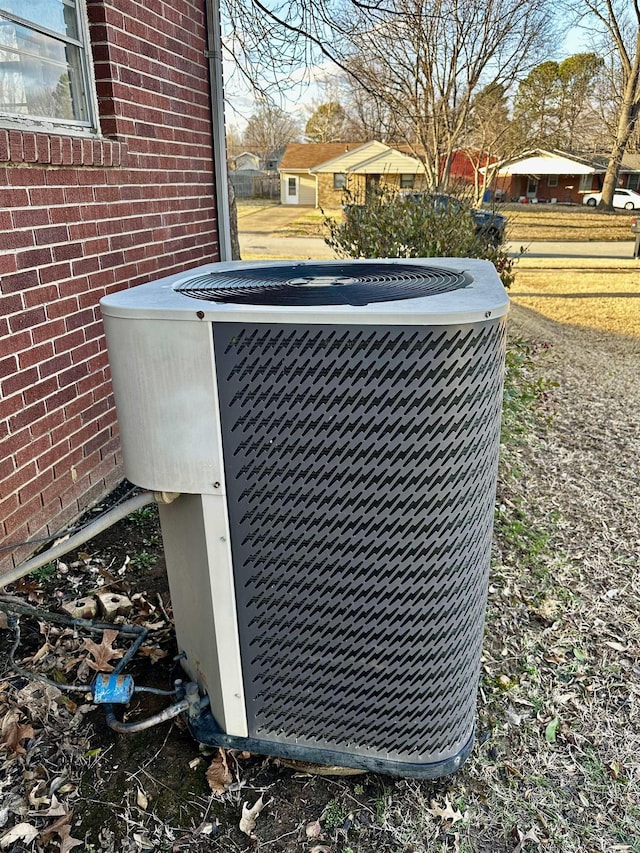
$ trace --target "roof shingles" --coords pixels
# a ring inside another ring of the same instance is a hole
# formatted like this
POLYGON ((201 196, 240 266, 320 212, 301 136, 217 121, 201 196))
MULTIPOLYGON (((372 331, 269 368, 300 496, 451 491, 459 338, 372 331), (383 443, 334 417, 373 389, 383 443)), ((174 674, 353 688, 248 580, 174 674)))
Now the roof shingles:
POLYGON ((280 171, 305 171, 326 162, 354 149, 361 147, 362 143, 358 142, 340 143, 290 143, 287 147, 279 166, 280 171))

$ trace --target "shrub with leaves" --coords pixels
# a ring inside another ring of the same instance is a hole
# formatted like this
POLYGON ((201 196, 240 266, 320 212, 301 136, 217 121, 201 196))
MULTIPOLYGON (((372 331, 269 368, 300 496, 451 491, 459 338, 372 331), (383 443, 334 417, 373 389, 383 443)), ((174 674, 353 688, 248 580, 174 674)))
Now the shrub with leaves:
POLYGON ((440 257, 481 258, 493 262, 505 287, 509 287, 513 281, 512 262, 502 245, 495 246, 487 235, 477 233, 470 206, 464 200, 456 199, 455 205, 434 204, 418 194, 401 195, 383 186, 371 190, 364 203, 353 193, 346 191, 344 196, 343 219, 339 222, 325 216, 324 223, 330 235, 324 241, 342 258, 423 258, 440 257))

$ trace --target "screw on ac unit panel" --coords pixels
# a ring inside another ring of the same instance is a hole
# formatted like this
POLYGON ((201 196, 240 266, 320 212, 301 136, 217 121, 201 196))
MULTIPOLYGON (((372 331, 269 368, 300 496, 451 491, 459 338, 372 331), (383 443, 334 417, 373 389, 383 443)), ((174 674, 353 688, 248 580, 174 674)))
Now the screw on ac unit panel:
POLYGON ((213 483, 213 487, 215 488, 219 488, 220 486, 220 482, 217 481, 213 483))
POLYGON ((198 311, 197 312, 197 317, 200 319, 204 319, 205 314, 204 313, 204 312, 200 310, 198 311))
POLYGON ((489 318, 490 317, 492 312, 491 311, 487 311, 486 313, 485 311, 485 318, 489 318))

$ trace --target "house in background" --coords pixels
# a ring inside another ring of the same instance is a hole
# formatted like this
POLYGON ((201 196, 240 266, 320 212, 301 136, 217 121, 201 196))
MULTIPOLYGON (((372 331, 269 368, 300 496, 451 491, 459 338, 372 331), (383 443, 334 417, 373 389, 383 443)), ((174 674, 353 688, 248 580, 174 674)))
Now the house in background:
MULTIPOLYGON (((589 155, 534 149, 499 163, 493 185, 496 195, 506 201, 551 202, 581 204, 583 194, 601 190, 608 163, 607 155, 589 155)), ((637 190, 640 185, 640 154, 627 154, 623 159, 619 180, 620 187, 637 190)))
POLYGON ((261 171, 261 161, 259 156, 254 153, 246 151, 239 154, 232 158, 230 162, 230 169, 237 172, 244 171, 250 171, 257 172, 261 171))
MULTIPOLYGON (((377 141, 365 143, 291 144, 287 146, 279 168, 281 188, 281 203, 319 207, 339 207, 343 200, 343 194, 346 188, 357 198, 365 198, 368 191, 379 185, 400 191, 425 190, 427 185, 424 164, 408 145, 391 146, 377 141)), ((474 184, 477 179, 479 165, 486 163, 488 158, 476 152, 459 149, 453 152, 448 168, 449 180, 457 186, 474 184)))
MULTIPOLYGON (((46 3, 17 3, 0 0, 0 21, 3 33, 0 120, 0 536, 4 545, 55 534, 122 479, 119 441, 99 306, 102 295, 219 259, 225 250, 224 203, 227 183, 222 129, 218 114, 221 78, 213 74, 213 8, 209 0, 177 0, 161 4, 146 0, 50 0, 46 3)), ((33 543, 2 553, 0 573, 34 552, 33 543)))
POLYGON ((369 190, 378 185, 383 185, 400 189, 419 189, 424 187, 424 167, 420 160, 380 142, 373 141, 362 144, 356 143, 295 143, 287 146, 279 168, 282 204, 321 207, 339 207, 342 202, 344 190, 348 189, 357 197, 364 198, 369 190))

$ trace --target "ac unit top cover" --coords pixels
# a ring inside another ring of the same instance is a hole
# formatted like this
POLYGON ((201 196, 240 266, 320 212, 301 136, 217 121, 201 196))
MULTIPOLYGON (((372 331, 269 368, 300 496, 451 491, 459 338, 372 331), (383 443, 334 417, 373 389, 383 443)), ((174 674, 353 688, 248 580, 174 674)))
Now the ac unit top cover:
POLYGON ((139 319, 231 322, 302 323, 428 324, 440 325, 474 323, 504 315, 508 309, 508 298, 492 263, 483 260, 454 258, 430 259, 387 259, 332 261, 284 261, 238 262, 211 264, 110 295, 100 301, 105 317, 139 319))
MULTIPOLYGON (((446 336, 451 330, 498 324, 508 308, 508 297, 493 266, 484 260, 433 259, 317 262, 231 263, 208 265, 107 296, 101 301, 126 474, 130 481, 150 490, 222 495, 227 492, 218 401, 219 365, 213 350, 229 331, 240 336, 257 326, 268 336, 285 337, 299 327, 333 339, 358 337, 363 327, 373 330, 437 327, 446 336)), ((354 363, 360 356, 360 347, 344 345, 343 357, 354 363)), ((261 369, 271 371, 274 359, 268 359, 261 369)))

